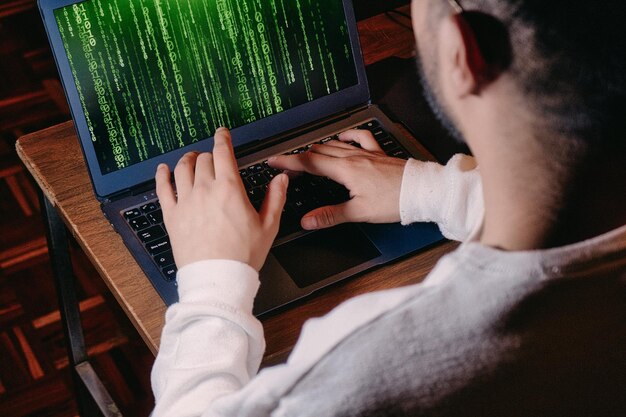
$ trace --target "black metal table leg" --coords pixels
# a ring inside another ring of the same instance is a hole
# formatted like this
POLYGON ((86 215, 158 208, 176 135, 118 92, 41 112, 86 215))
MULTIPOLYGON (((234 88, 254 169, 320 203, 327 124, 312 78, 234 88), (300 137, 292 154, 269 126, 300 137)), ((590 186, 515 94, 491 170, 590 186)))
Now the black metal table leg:
POLYGON ((44 219, 47 231, 47 239, 51 264, 55 281, 59 307, 68 353, 79 412, 81 417, 102 416, 122 416, 118 408, 89 363, 85 343, 78 301, 74 284, 74 278, 66 229, 56 210, 46 197, 42 197, 42 204, 44 219))

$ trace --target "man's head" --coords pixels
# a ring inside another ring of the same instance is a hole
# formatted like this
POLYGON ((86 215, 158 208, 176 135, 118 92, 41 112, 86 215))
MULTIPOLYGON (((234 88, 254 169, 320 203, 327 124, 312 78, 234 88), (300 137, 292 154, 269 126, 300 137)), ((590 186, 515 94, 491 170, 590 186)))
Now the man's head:
POLYGON ((481 96, 495 94, 513 118, 522 118, 534 136, 541 136, 540 132, 593 146, 599 143, 626 147, 626 6, 622 1, 508 0, 458 0, 464 12, 455 9, 448 0, 413 0, 414 22, 423 77, 436 108, 444 122, 467 136, 469 131, 479 131, 463 110, 478 102, 481 96))

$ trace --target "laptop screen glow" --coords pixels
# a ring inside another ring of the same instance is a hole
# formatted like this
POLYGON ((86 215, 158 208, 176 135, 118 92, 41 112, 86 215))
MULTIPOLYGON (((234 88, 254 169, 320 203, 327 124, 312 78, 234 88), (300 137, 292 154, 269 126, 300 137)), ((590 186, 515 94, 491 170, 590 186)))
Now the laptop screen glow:
POLYGON ((101 171, 105 175, 207 138, 220 126, 236 128, 353 86, 358 82, 342 0, 90 0, 54 11, 101 171))

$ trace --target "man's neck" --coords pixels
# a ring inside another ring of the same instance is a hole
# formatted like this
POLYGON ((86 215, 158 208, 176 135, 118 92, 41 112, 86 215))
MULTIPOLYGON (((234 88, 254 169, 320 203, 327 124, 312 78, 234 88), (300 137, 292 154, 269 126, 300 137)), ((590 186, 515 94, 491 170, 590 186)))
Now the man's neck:
POLYGON ((538 129, 536 109, 529 109, 523 95, 518 91, 515 83, 504 76, 482 88, 478 93, 458 95, 448 91, 450 111, 477 160, 482 178, 485 209, 485 220, 480 240, 483 244, 509 251, 535 250, 568 245, 601 235, 626 224, 626 153, 606 150, 591 152, 592 146, 575 139, 552 134, 549 129, 538 129))
MULTIPOLYGON (((614 154, 593 157, 581 151, 572 159, 573 149, 567 150, 568 142, 563 140, 559 147, 550 137, 552 145, 549 149, 541 144, 548 141, 532 139, 522 141, 518 138, 512 138, 506 149, 481 155, 477 155, 483 180, 483 188, 485 203, 485 222, 481 242, 487 245, 511 251, 542 249, 561 246, 585 240, 602 234, 626 224, 626 160, 624 155, 614 154), (515 144, 525 144, 517 150, 515 144)), ((504 141, 492 141, 496 147, 504 141)))

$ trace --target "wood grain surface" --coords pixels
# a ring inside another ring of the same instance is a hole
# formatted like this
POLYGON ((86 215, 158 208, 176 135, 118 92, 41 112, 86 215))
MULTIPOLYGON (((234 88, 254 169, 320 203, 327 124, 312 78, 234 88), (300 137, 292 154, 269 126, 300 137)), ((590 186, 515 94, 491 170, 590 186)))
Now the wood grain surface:
POLYGON ((58 210, 69 230, 85 252, 152 352, 156 353, 164 320, 165 306, 145 275, 129 253, 121 239, 105 218, 95 197, 72 122, 68 122, 21 138, 17 144, 17 152, 45 195, 58 210))
MULTIPOLYGON (((95 197, 72 122, 68 122, 21 138, 17 145, 18 154, 46 196, 58 210, 69 230, 79 243, 152 352, 157 353, 166 307, 117 234, 103 215, 95 197)), ((456 247, 454 243, 443 243, 402 261, 375 270, 361 276, 334 285, 262 319, 266 333, 267 347, 264 366, 283 362, 296 341, 303 323, 309 318, 323 315, 345 300, 363 293, 418 283, 427 275, 439 258, 456 247)), ((370 64, 392 56, 405 56, 413 51, 413 33, 382 15, 367 20, 359 24, 365 59, 370 64)), ((408 13, 408 6, 400 10, 408 13)))
MULTIPOLYGON (((393 56, 403 58, 408 58, 414 56, 415 52, 415 41, 413 31, 402 25, 410 25, 411 21, 399 14, 388 15, 382 14, 360 22, 358 23, 360 37, 364 60, 366 65, 370 65, 393 56)), ((410 6, 406 6, 396 9, 403 14, 410 14, 410 6)))

